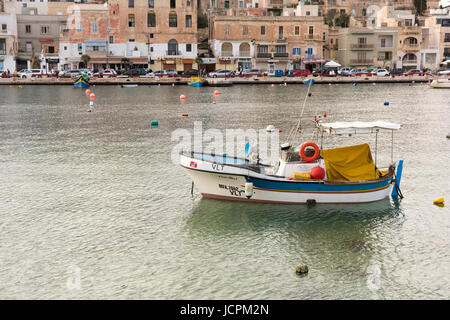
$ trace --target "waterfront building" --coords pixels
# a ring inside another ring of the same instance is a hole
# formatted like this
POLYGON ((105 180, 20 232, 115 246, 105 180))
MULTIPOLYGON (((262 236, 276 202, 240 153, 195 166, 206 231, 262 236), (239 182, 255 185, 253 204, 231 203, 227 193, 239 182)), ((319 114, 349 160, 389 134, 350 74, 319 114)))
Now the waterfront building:
POLYGON ((17 14, 17 21, 18 45, 18 54, 16 58, 17 65, 17 69, 30 68, 40 68, 46 71, 56 70, 59 62, 59 34, 61 27, 65 25, 67 17, 62 15, 36 15, 30 12, 27 14, 17 14))
POLYGON ((196 67, 195 60, 197 56, 197 44, 198 40, 197 23, 197 1, 191 0, 111 0, 110 5, 119 5, 119 23, 120 35, 118 42, 126 45, 127 54, 134 54, 141 58, 145 57, 145 62, 150 64, 150 68, 154 70, 168 70, 187 71, 196 67))
POLYGON ((338 61, 342 66, 359 67, 368 67, 376 64, 377 52, 376 47, 377 41, 377 37, 373 29, 351 27, 353 28, 344 28, 339 31, 338 42, 339 42, 338 61))
POLYGON ((323 23, 323 17, 305 16, 262 16, 245 16, 241 17, 231 16, 215 16, 211 18, 210 33, 210 47, 217 60, 216 69, 241 70, 253 68, 258 68, 262 70, 284 69, 291 69, 295 66, 305 65, 309 68, 315 68, 318 64, 323 63, 324 47, 327 36, 327 28, 323 23))
POLYGON ((12 74, 16 69, 16 65, 15 58, 17 50, 17 27, 16 16, 10 13, 0 12, 0 73, 4 71, 8 71, 12 74))
POLYGON ((436 36, 438 43, 438 59, 440 63, 446 60, 450 60, 450 7, 440 9, 430 9, 430 15, 425 21, 426 25, 433 31, 436 36))

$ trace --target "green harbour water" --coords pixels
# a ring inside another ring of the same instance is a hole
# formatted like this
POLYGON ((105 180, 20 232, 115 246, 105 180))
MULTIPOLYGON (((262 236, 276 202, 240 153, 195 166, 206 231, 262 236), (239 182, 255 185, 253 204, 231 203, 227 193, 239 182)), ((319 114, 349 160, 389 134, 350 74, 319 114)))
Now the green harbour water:
MULTIPOLYGON (((195 121, 201 121, 204 129, 262 129, 271 124, 281 129, 280 143, 296 123, 307 89, 306 85, 245 85, 228 87, 148 86, 125 88, 118 86, 95 86, 90 88, 96 95, 94 112, 88 112, 89 102, 83 90, 64 86, 0 86, 0 299, 382 299, 450 299, 450 160, 450 140, 445 137, 450 131, 450 90, 429 88, 426 84, 408 84, 314 85, 305 112, 306 117, 327 112, 328 121, 368 121, 383 120, 402 124, 402 129, 394 133, 394 160, 405 160, 401 188, 405 198, 399 201, 385 200, 370 204, 305 206, 240 203, 203 199, 196 189, 191 197, 191 180, 187 173, 171 160, 171 152, 176 142, 171 140, 171 133, 179 127, 192 131, 195 121), (296 276, 295 269, 298 264, 307 264, 310 272, 305 276, 296 276), (433 206, 433 200, 443 196, 448 201, 444 207, 433 206), (214 89, 221 92, 213 105, 214 89), (152 121, 159 121, 159 127, 152 127, 152 121), (183 103, 179 98, 181 93, 187 97, 183 103)), ((324 146, 329 147, 369 142, 374 150, 374 136, 364 135, 356 137, 326 137, 324 146)), ((379 133, 378 138, 378 161, 385 164, 390 160, 391 134, 379 133)), ((304 140, 309 141, 312 135, 307 129, 304 140)))

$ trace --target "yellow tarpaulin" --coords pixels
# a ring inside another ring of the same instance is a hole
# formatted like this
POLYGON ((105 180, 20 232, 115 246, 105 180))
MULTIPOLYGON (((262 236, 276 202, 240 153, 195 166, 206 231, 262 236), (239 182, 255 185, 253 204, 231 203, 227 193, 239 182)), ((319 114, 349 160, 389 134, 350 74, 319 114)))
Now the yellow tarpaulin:
POLYGON ((375 165, 373 161, 369 145, 366 144, 351 146, 325 150, 320 151, 325 162, 326 172, 329 181, 351 181, 375 179, 376 177, 375 165))

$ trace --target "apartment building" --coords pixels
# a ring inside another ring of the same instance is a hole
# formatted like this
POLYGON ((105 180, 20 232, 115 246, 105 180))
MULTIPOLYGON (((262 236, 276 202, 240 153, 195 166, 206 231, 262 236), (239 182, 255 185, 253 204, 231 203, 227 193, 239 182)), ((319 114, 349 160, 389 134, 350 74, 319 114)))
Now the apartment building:
POLYGON ((280 69, 284 70, 293 68, 294 64, 303 65, 313 68, 318 64, 324 62, 323 58, 324 46, 327 35, 327 29, 323 22, 322 17, 304 16, 287 17, 279 16, 267 16, 263 17, 247 16, 242 17, 226 16, 217 16, 212 18, 210 41, 210 46, 217 60, 216 69, 241 70, 256 68, 264 70, 280 69))
POLYGON ((425 23, 427 27, 431 30, 431 33, 435 34, 435 40, 438 44, 438 61, 441 62, 446 60, 450 60, 450 7, 440 9, 430 9, 430 16, 426 19, 425 23))
POLYGON ((17 39, 17 28, 16 15, 8 13, 0 12, 0 73, 4 71, 8 71, 8 69, 11 74, 16 69, 16 65, 17 39))
POLYGON ((198 38, 197 23, 197 0, 113 0, 109 3, 114 3, 119 5, 119 11, 120 21, 119 25, 120 33, 120 37, 118 41, 126 45, 128 54, 133 50, 140 52, 138 56, 148 56, 147 60, 150 64, 151 69, 160 70, 176 69, 178 71, 186 71, 195 67, 195 59, 197 56, 197 42, 198 38))
POLYGON ((340 30, 338 38, 339 45, 338 56, 338 60, 343 66, 360 67, 368 67, 376 64, 377 58, 377 36, 373 29, 365 28, 346 28, 340 30))

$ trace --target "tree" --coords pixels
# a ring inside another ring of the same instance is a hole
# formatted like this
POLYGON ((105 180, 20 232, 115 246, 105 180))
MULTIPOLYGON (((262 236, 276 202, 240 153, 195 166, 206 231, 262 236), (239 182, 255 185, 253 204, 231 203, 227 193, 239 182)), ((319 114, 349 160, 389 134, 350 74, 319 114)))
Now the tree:
POLYGON ((201 67, 203 63, 203 61, 201 57, 197 56, 195 60, 195 62, 198 66, 199 75, 200 73, 201 75, 201 69, 202 71, 201 67))
POLYGON ((88 64, 88 63, 91 59, 91 57, 89 55, 85 54, 83 54, 80 59, 81 61, 82 62, 83 62, 85 68, 87 68, 88 64))
POLYGON ((414 5, 416 9, 416 11, 418 15, 423 15, 427 8, 427 0, 414 0, 414 5))
POLYGON ((208 19, 206 14, 198 14, 197 20, 198 28, 207 28, 208 26, 208 19))
POLYGON ((350 15, 349 15, 344 12, 342 12, 335 20, 335 25, 338 26, 345 28, 348 28, 349 25, 350 15))

